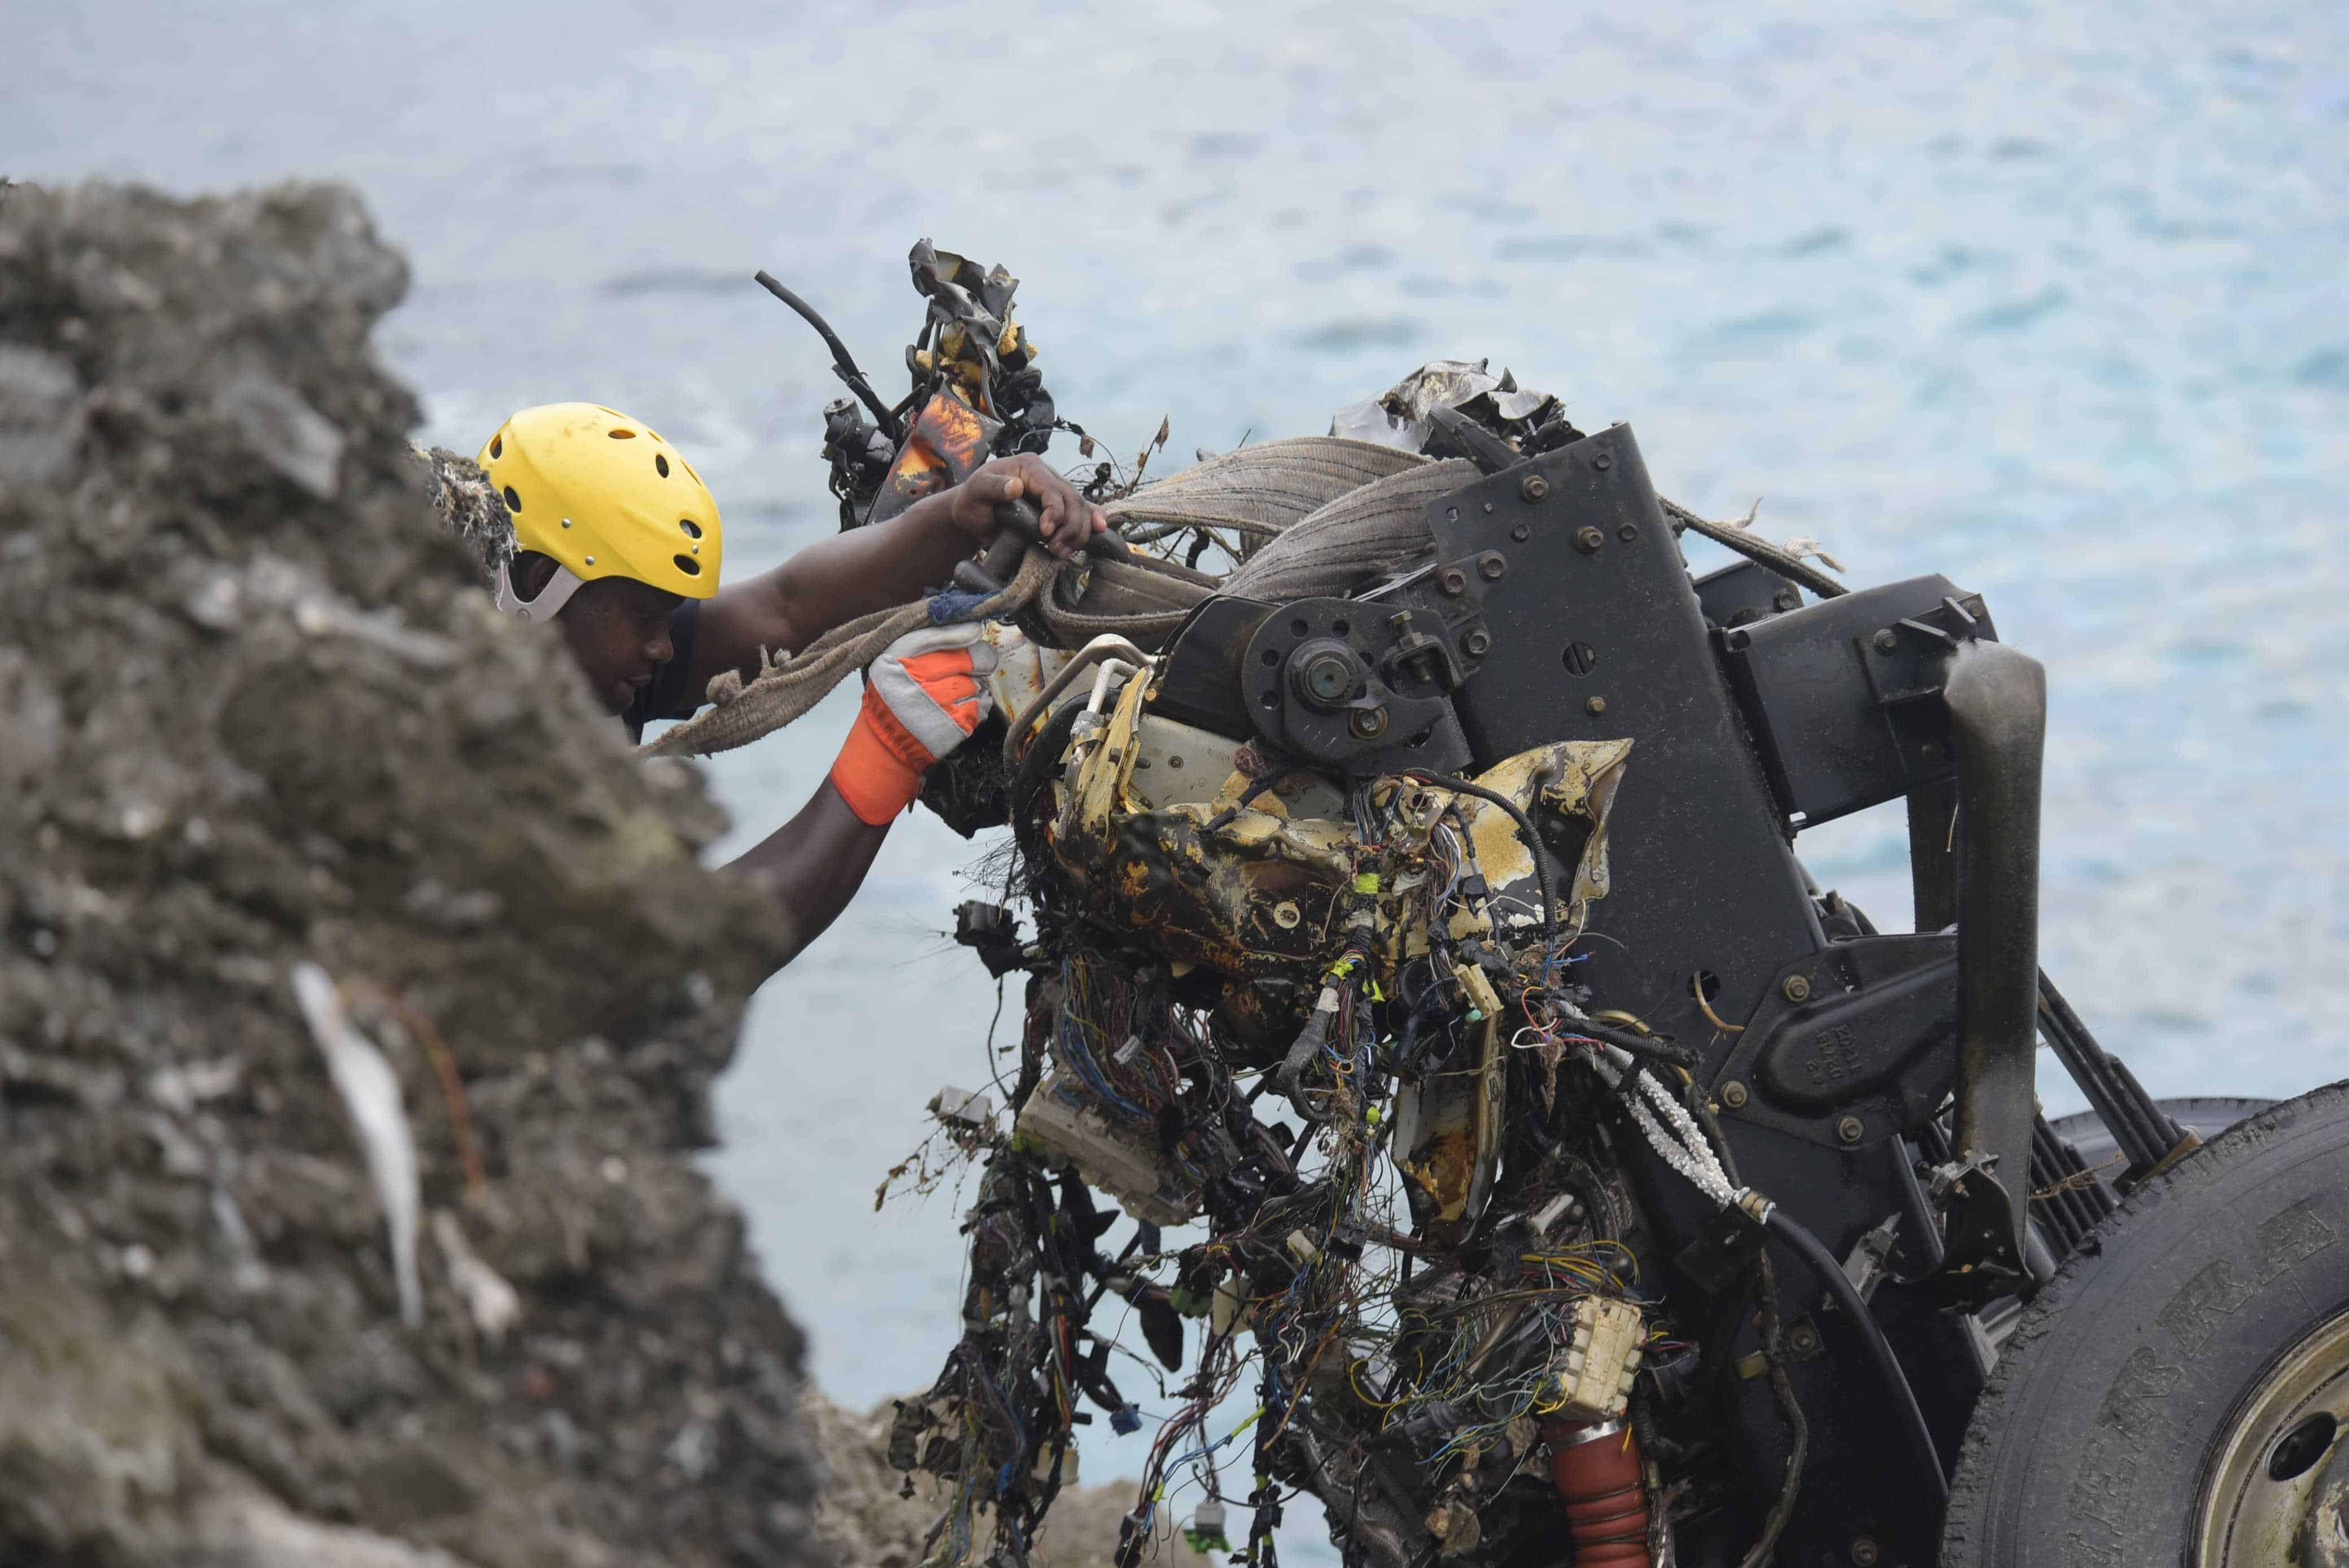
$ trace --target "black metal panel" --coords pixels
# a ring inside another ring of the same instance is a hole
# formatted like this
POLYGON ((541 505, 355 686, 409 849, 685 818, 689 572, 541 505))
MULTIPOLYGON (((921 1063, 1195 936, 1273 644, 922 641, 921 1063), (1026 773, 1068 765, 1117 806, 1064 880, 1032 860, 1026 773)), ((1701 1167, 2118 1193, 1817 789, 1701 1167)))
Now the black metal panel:
POLYGON ((1938 707, 1927 715, 1935 733, 1912 735, 1901 710, 1937 693, 1947 645, 1909 630, 1950 618, 1945 607, 1956 603, 1971 619, 1970 635, 1992 636, 1980 597, 1967 594, 1938 575, 1874 587, 1721 632, 1723 660, 1782 808, 1807 827, 1899 797, 1912 788, 1949 778, 1952 768, 1947 747, 1938 743, 1938 707))
POLYGON ((1749 1018, 1713 1088, 1727 1121, 1767 1125, 1826 1148, 1870 1146, 1928 1119, 1949 1092, 1954 1078, 1958 984, 1955 941, 1947 935, 1881 935, 1837 944, 1788 966, 1759 1010, 1749 1018))
POLYGON ((1694 586, 1703 616, 1710 624, 1723 628, 1747 625, 1766 617, 1796 610, 1803 604, 1800 591, 1793 582, 1753 560, 1742 559, 1695 580, 1694 586))
POLYGON ((1172 636, 1161 661, 1154 713, 1242 741, 1256 733, 1241 687, 1240 664, 1250 639, 1277 606, 1234 595, 1216 595, 1201 603, 1172 636))
POLYGON ((1702 1041, 1713 1033, 1697 1005, 1695 980, 1702 972, 1715 1012, 1733 1020, 1752 1013, 1784 965, 1825 943, 1780 815, 1712 645, 1695 591, 1629 428, 1619 426, 1467 486, 1428 509, 1440 555, 1455 558, 1499 552, 1507 569, 1483 587, 1495 656, 1454 697, 1479 767, 1556 739, 1631 738, 1635 746, 1610 823, 1611 892, 1596 905, 1578 975, 1602 999, 1684 1039, 1702 1041))

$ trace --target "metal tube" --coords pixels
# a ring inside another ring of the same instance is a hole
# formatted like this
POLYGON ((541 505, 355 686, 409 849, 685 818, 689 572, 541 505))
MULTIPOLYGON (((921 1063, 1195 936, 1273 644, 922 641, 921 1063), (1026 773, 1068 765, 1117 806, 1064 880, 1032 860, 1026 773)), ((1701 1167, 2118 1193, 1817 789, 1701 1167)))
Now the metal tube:
POLYGON ((2023 1266, 2028 1222, 2030 1149, 2037 1109, 2033 1075, 2038 1018, 2037 904, 2041 789, 2045 720, 2045 671, 2036 661, 2000 644, 1971 640, 1952 649, 1943 687, 1960 781, 1958 939, 1960 1068, 1953 1140, 1960 1161, 1984 1155, 2005 1200, 2005 1219, 1991 1239, 2003 1258, 1963 1259, 2023 1266))
POLYGON ((1154 668, 1154 660, 1127 638, 1105 633, 1084 645, 1049 680, 1037 698, 1009 722, 1002 749, 1002 763, 1008 770, 1014 766, 1019 741, 1036 718, 1049 712, 1055 699, 1073 682, 1078 674, 1104 658, 1113 656, 1125 660, 1140 671, 1154 668))

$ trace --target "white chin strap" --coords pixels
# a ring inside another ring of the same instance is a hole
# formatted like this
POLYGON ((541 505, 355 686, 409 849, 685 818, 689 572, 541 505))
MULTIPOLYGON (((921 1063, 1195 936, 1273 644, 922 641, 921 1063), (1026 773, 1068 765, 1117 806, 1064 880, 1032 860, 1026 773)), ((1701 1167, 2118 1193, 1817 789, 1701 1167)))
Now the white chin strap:
POLYGON ((504 562, 498 569, 494 603, 498 610, 525 622, 551 622, 585 583, 569 569, 558 563, 550 579, 534 599, 523 600, 518 595, 511 576, 511 562, 504 562))

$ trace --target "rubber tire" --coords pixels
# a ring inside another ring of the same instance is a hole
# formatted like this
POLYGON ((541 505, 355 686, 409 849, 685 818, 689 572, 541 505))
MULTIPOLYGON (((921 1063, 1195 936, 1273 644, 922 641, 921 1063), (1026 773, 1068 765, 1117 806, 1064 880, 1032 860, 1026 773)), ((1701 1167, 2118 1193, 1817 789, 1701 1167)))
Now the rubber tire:
POLYGON ((1954 1478, 1943 1537, 1943 1568, 2144 1568, 2181 1563, 2208 1454, 2239 1404, 2270 1367, 2306 1333, 2349 1307, 2349 1082, 2333 1084, 2248 1118, 2137 1192, 2070 1258, 2019 1323, 1973 1415, 1954 1478))

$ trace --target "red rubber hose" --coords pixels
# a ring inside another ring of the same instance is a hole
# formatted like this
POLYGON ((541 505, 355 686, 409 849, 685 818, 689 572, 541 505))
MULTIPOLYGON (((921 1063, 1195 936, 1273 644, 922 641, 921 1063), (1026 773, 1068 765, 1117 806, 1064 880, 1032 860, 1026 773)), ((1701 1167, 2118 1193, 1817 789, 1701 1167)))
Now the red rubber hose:
POLYGON ((1552 1476, 1564 1503, 1574 1568, 1653 1568, 1649 1548, 1649 1514, 1640 1457, 1634 1434, 1623 1424, 1611 1421, 1595 1425, 1546 1424, 1543 1432, 1552 1449, 1552 1476))

